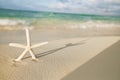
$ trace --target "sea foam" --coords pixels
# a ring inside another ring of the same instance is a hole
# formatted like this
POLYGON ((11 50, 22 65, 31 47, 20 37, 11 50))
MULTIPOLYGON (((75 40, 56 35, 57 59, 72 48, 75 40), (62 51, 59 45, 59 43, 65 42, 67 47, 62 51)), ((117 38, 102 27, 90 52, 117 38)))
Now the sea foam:
POLYGON ((93 28, 93 27, 96 28, 105 28, 116 27, 120 27, 120 24, 119 23, 109 22, 95 21, 85 21, 87 22, 74 23, 69 23, 69 28, 84 28, 82 29, 93 28))
POLYGON ((0 19, 0 25, 3 26, 14 26, 20 24, 25 24, 25 21, 23 20, 18 20, 6 19, 0 19))

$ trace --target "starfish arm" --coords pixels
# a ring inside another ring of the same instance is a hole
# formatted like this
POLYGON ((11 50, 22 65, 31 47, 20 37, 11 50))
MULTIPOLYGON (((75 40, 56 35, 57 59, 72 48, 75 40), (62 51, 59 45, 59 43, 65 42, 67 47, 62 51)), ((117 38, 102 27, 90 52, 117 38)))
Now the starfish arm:
POLYGON ((31 44, 30 40, 30 36, 29 29, 27 28, 25 29, 26 33, 26 37, 27 41, 27 46, 30 46, 30 42, 31 44))
POLYGON ((39 43, 32 46, 31 48, 35 48, 43 45, 48 44, 48 42, 41 42, 43 43, 39 43))
POLYGON ((32 50, 29 50, 30 54, 31 55, 33 60, 37 59, 36 58, 32 50))
POLYGON ((16 43, 9 43, 9 46, 17 47, 22 48, 26 48, 26 46, 16 43))
POLYGON ((20 61, 24 56, 28 50, 29 49, 25 49, 21 55, 16 59, 14 60, 16 61, 20 61))

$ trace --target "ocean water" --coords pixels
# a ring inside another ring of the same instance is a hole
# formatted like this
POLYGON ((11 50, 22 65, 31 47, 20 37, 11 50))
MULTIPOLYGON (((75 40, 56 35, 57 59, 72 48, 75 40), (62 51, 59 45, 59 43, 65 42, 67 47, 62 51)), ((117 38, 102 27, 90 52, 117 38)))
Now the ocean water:
POLYGON ((24 28, 26 26, 30 26, 32 27, 42 29, 40 28, 56 29, 79 29, 96 28, 109 28, 114 27, 112 28, 119 27, 120 27, 120 16, 107 16, 99 15, 83 14, 77 14, 63 13, 47 12, 28 11, 12 10, 4 9, 0 9, 0 28, 12 29, 17 28, 24 28))

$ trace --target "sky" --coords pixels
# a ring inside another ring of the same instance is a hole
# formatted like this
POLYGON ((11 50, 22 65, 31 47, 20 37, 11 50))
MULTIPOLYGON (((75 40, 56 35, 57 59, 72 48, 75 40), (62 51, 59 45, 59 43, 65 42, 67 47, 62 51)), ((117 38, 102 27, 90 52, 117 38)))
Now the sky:
POLYGON ((60 12, 71 13, 78 13, 93 14, 109 15, 120 15, 120 0, 0 0, 0 8, 14 9, 21 10, 27 10, 42 11, 60 12))

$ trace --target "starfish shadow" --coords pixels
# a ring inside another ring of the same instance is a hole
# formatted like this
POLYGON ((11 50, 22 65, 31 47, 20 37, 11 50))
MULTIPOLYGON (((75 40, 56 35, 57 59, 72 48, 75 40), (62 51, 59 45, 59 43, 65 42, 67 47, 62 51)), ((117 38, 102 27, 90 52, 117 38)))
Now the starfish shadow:
MULTIPOLYGON (((58 51, 62 50, 66 48, 76 46, 85 44, 85 42, 80 42, 78 43, 73 43, 75 44, 71 43, 65 44, 65 46, 58 48, 54 49, 41 53, 39 53, 35 55, 37 59, 38 58, 43 57, 54 53, 58 51)), ((25 59, 32 57, 30 56, 26 57, 22 58, 25 59)))

